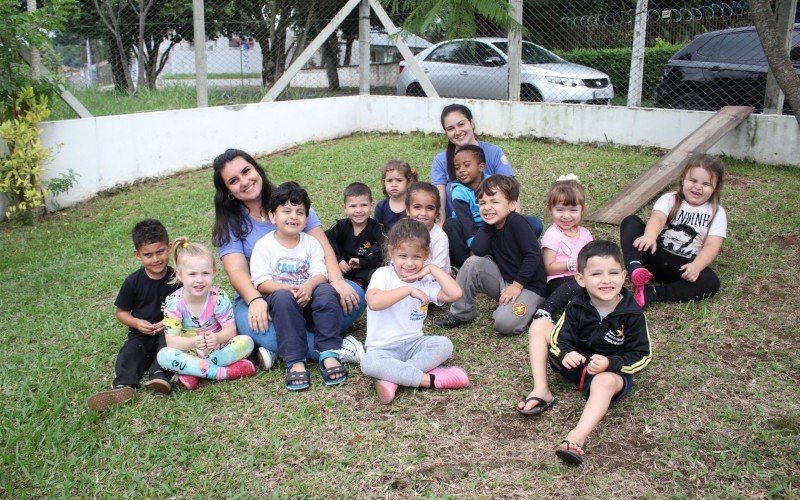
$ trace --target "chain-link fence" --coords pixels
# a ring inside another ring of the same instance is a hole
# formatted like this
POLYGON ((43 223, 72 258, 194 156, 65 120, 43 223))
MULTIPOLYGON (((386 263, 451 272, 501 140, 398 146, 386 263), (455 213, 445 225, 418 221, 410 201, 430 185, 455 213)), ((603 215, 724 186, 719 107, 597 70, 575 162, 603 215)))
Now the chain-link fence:
MULTIPOLYGON (((157 2, 142 16, 128 2, 84 1, 66 29, 54 38, 56 69, 67 79, 69 88, 95 114, 113 114, 149 109, 188 107, 195 105, 196 68, 191 2, 172 0, 157 2)), ((730 103, 763 107, 768 66, 745 0, 694 6, 659 6, 648 11, 641 90, 642 105, 713 110, 730 103)), ((625 105, 628 91, 636 12, 630 9, 593 12, 588 7, 611 2, 524 1, 520 91, 521 99, 531 101, 625 105)), ((277 1, 234 0, 224 6, 206 1, 206 61, 210 105, 257 102, 317 37, 345 3, 341 0, 277 1)), ((478 18, 476 40, 446 41, 437 29, 404 39, 440 96, 497 99, 508 99, 507 33, 478 18)), ((358 6, 296 73, 278 99, 306 98, 359 93, 358 6)), ((373 12, 370 22, 370 88, 376 94, 425 95, 419 78, 403 61, 395 42, 373 12)), ((796 25, 791 46, 792 59, 798 62, 800 38, 796 25)), ((402 15, 394 15, 394 23, 402 25, 402 15)))

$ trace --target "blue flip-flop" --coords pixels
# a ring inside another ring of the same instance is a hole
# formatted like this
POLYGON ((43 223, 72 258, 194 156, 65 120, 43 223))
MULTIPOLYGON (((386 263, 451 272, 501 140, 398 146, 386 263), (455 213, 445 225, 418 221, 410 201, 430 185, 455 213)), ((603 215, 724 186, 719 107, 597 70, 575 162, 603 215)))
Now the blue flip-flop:
POLYGON ((330 358, 334 358, 341 363, 340 357, 335 351, 325 351, 319 354, 319 369, 324 381, 325 385, 330 386, 341 384, 347 380, 348 371, 344 364, 340 364, 340 366, 330 368, 326 368, 324 364, 324 360, 330 358), (338 374, 340 373, 345 374, 341 377, 337 378, 332 378, 332 375, 338 374))

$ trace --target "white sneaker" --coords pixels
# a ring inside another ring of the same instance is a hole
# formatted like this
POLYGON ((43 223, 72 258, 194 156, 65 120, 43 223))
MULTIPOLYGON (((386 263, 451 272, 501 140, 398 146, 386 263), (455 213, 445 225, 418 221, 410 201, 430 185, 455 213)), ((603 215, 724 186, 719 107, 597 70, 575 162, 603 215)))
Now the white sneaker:
POLYGON ((265 371, 270 369, 274 364, 277 360, 277 354, 263 347, 258 347, 257 352, 257 356, 259 367, 265 371))
POLYGON ((352 335, 349 335, 342 340, 342 348, 334 351, 339 355, 341 361, 345 363, 351 363, 360 364, 361 359, 365 353, 364 345, 352 335))

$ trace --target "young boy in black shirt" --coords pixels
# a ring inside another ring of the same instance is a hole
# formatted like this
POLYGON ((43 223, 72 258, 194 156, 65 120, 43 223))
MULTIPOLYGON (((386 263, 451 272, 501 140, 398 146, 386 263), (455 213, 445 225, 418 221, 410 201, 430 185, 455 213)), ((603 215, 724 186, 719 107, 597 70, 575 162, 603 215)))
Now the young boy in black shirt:
POLYGON ((578 385, 588 399, 579 421, 557 448, 556 455, 570 465, 583 463, 586 439, 599 423, 611 405, 627 395, 633 387, 633 374, 647 366, 652 359, 648 329, 643 312, 623 286, 626 275, 621 251, 615 243, 596 239, 585 246, 578 254, 576 280, 584 290, 570 301, 554 329, 548 317, 537 318, 530 327, 529 351, 535 387, 528 397, 518 403, 517 410, 524 415, 537 415, 551 408, 556 400, 549 388, 547 380, 547 363, 566 379, 578 385))
POLYGON ((474 255, 468 258, 458 272, 457 281, 463 291, 462 298, 451 305, 450 312, 433 323, 437 326, 451 328, 473 320, 477 314, 475 304, 477 293, 482 292, 497 300, 499 304, 493 315, 495 330, 504 335, 516 335, 524 331, 536 310, 544 300, 546 276, 536 235, 530 223, 519 212, 519 183, 514 177, 500 175, 494 175, 483 180, 475 191, 481 217, 485 223, 477 232, 471 244, 471 250, 474 255))
POLYGON ((158 220, 146 219, 137 224, 132 231, 135 257, 143 266, 126 278, 115 301, 117 320, 129 328, 128 337, 118 353, 115 370, 116 376, 111 389, 94 394, 88 400, 89 407, 96 411, 102 411, 113 405, 124 403, 132 398, 134 389, 139 386, 140 380, 145 371, 149 371, 149 379, 143 386, 161 393, 170 393, 169 378, 155 358, 160 348, 166 347, 163 331, 163 317, 162 306, 166 298, 180 287, 180 283, 170 284, 175 272, 168 264, 170 245, 167 231, 158 220))
POLYGON ((358 284, 362 289, 366 290, 373 272, 383 264, 382 248, 385 240, 384 226, 370 217, 373 206, 373 201, 370 188, 365 184, 358 182, 353 182, 345 188, 343 197, 344 201, 343 205, 347 218, 339 220, 331 228, 326 231, 326 235, 336 254, 340 269, 344 277, 358 284))

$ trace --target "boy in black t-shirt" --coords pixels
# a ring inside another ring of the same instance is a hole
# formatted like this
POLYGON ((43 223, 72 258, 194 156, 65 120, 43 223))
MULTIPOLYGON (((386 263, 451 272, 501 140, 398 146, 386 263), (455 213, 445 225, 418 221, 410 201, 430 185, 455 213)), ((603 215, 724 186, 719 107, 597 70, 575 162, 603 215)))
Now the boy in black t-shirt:
POLYGON ((382 248, 385 240, 384 227, 370 216, 373 205, 372 193, 368 186, 359 182, 353 182, 345 188, 343 197, 344 201, 343 205, 347 218, 339 220, 325 233, 335 252, 339 266, 344 278, 351 280, 366 290, 373 272, 379 267, 383 265, 382 248))
POLYGON ((113 405, 124 403, 132 398, 134 388, 139 386, 140 380, 145 371, 149 371, 149 379, 143 386, 161 393, 170 393, 170 385, 168 377, 156 360, 157 351, 166 346, 163 333, 163 316, 162 307, 164 299, 180 287, 179 283, 169 284, 175 272, 168 264, 170 247, 168 232, 158 220, 147 219, 138 223, 131 232, 135 249, 134 256, 143 266, 126 278, 115 301, 117 321, 129 327, 128 337, 118 353, 115 370, 116 374, 112 389, 94 394, 88 400, 89 408, 99 412, 113 405))
POLYGON ((477 315, 475 303, 478 292, 483 292, 500 302, 493 314, 495 330, 504 335, 517 335, 524 331, 536 310, 544 300, 546 277, 536 233, 529 222, 517 212, 519 208, 519 183, 512 176, 494 175, 483 180, 475 191, 481 218, 485 222, 477 232, 471 244, 472 256, 467 259, 457 274, 457 282, 463 290, 462 298, 451 305, 450 312, 434 322, 438 327, 452 328, 473 320, 477 315))

